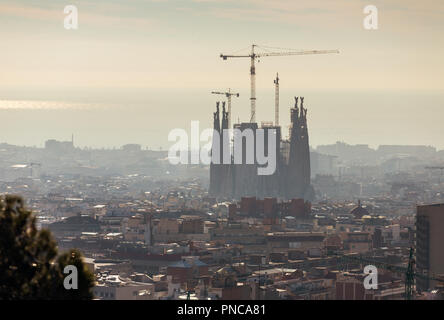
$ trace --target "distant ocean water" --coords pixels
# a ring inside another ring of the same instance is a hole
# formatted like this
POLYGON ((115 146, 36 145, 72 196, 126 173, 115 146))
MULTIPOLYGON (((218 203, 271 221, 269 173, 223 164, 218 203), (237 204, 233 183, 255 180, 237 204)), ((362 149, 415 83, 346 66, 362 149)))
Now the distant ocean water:
MULTIPOLYGON (((90 102, 86 103, 69 101, 33 100, 0 100, 0 143, 5 142, 10 144, 42 147, 47 139, 70 140, 74 133, 75 145, 80 147, 107 148, 119 147, 128 143, 137 143, 149 148, 158 150, 169 146, 168 137, 169 131, 175 128, 189 128, 189 122, 182 125, 180 114, 176 119, 167 108, 149 107, 147 103, 139 102, 90 102)), ((209 123, 204 126, 209 127, 209 123)))
POLYGON ((85 110, 95 108, 104 108, 106 105, 95 103, 84 103, 60 101, 29 100, 0 100, 0 110, 56 110, 70 109, 73 110, 85 110))

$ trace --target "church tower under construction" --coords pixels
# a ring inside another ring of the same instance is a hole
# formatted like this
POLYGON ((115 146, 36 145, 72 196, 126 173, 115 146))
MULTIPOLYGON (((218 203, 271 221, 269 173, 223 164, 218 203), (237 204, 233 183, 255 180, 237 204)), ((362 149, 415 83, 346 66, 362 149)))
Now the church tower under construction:
POLYGON ((314 198, 314 191, 310 183, 310 155, 307 122, 307 110, 304 106, 304 98, 295 97, 295 106, 290 109, 291 122, 289 136, 286 140, 282 139, 282 131, 278 123, 262 123, 261 128, 254 122, 235 124, 233 130, 234 141, 241 141, 242 162, 234 161, 233 153, 233 146, 237 143, 232 143, 230 134, 224 134, 224 130, 228 129, 228 114, 225 110, 225 103, 220 114, 219 101, 216 106, 216 110, 213 114, 214 122, 214 134, 213 139, 212 154, 217 149, 217 161, 210 163, 210 181, 209 194, 220 199, 239 199, 243 197, 255 197, 261 199, 271 197, 286 199, 301 198, 311 202, 314 198), (265 139, 262 143, 265 155, 270 155, 272 151, 276 156, 275 162, 276 166, 274 172, 268 175, 258 175, 258 168, 264 165, 259 163, 255 157, 253 164, 246 161, 248 152, 254 151, 255 156, 258 144, 257 140, 259 136, 265 139), (276 150, 268 150, 268 137, 275 137, 276 141, 275 146, 276 150), (244 134, 246 130, 253 132, 251 140, 246 139, 244 134), (263 135, 257 135, 258 128, 263 130, 263 135))

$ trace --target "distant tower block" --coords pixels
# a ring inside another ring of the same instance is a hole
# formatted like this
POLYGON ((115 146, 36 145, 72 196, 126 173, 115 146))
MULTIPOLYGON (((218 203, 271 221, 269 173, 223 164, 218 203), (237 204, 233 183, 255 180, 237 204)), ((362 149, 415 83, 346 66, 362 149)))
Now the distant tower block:
POLYGON ((275 126, 279 126, 279 81, 278 72, 274 81, 275 85, 275 126))

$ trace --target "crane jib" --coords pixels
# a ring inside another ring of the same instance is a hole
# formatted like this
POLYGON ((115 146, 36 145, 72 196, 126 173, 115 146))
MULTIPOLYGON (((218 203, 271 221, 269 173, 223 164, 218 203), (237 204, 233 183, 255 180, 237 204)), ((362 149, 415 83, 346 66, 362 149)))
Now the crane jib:
POLYGON ((339 53, 339 50, 311 50, 280 52, 270 52, 256 53, 255 48, 259 46, 253 44, 251 47, 251 54, 245 55, 246 54, 240 55, 228 55, 220 54, 220 56, 223 60, 227 60, 229 58, 250 58, 251 60, 250 72, 251 92, 250 98, 251 108, 251 113, 250 122, 256 122, 256 91, 255 74, 256 76, 255 67, 255 60, 261 57, 274 56, 284 56, 299 55, 318 54, 339 53))

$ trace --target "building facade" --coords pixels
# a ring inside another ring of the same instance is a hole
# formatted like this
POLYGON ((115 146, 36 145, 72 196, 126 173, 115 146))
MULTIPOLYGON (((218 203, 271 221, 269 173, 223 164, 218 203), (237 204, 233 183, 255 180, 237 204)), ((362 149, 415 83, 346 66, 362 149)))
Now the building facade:
POLYGON ((231 146, 230 136, 224 133, 228 129, 228 114, 225 110, 225 103, 222 107, 222 119, 220 119, 219 103, 217 103, 216 110, 213 114, 214 120, 214 129, 217 136, 213 138, 212 152, 218 151, 217 156, 213 155, 213 160, 210 166, 210 183, 209 192, 211 196, 230 199, 239 199, 243 197, 256 197, 260 199, 267 197, 274 197, 286 199, 300 198, 310 201, 314 199, 314 191, 310 183, 310 160, 309 141, 307 123, 307 109, 303 107, 304 97, 300 98, 300 106, 298 105, 299 97, 295 97, 295 105, 291 110, 291 124, 289 140, 282 140, 281 126, 274 126, 268 123, 263 123, 260 129, 257 123, 242 123, 234 125, 234 142, 231 146), (257 159, 258 142, 264 145, 264 156, 270 156, 272 151, 276 157, 275 161, 276 167, 273 173, 268 175, 258 175, 258 168, 265 167, 257 159), (242 151, 242 162, 235 161, 233 148, 239 147, 240 144, 242 151), (268 137, 276 137, 275 150, 269 150, 268 137), (254 154, 254 162, 247 161, 252 154, 254 154), (262 130, 258 136, 258 129, 264 130, 262 136, 262 130), (263 135, 264 141, 259 140, 263 135))
MULTIPOLYGON (((416 225, 416 262, 417 272, 426 275, 444 275, 444 254, 441 246, 444 241, 444 204, 434 204, 432 205, 423 205, 417 206, 416 225)), ((417 287, 422 290, 427 290, 427 289, 436 287, 436 281, 430 281, 421 277, 417 277, 417 287)))

